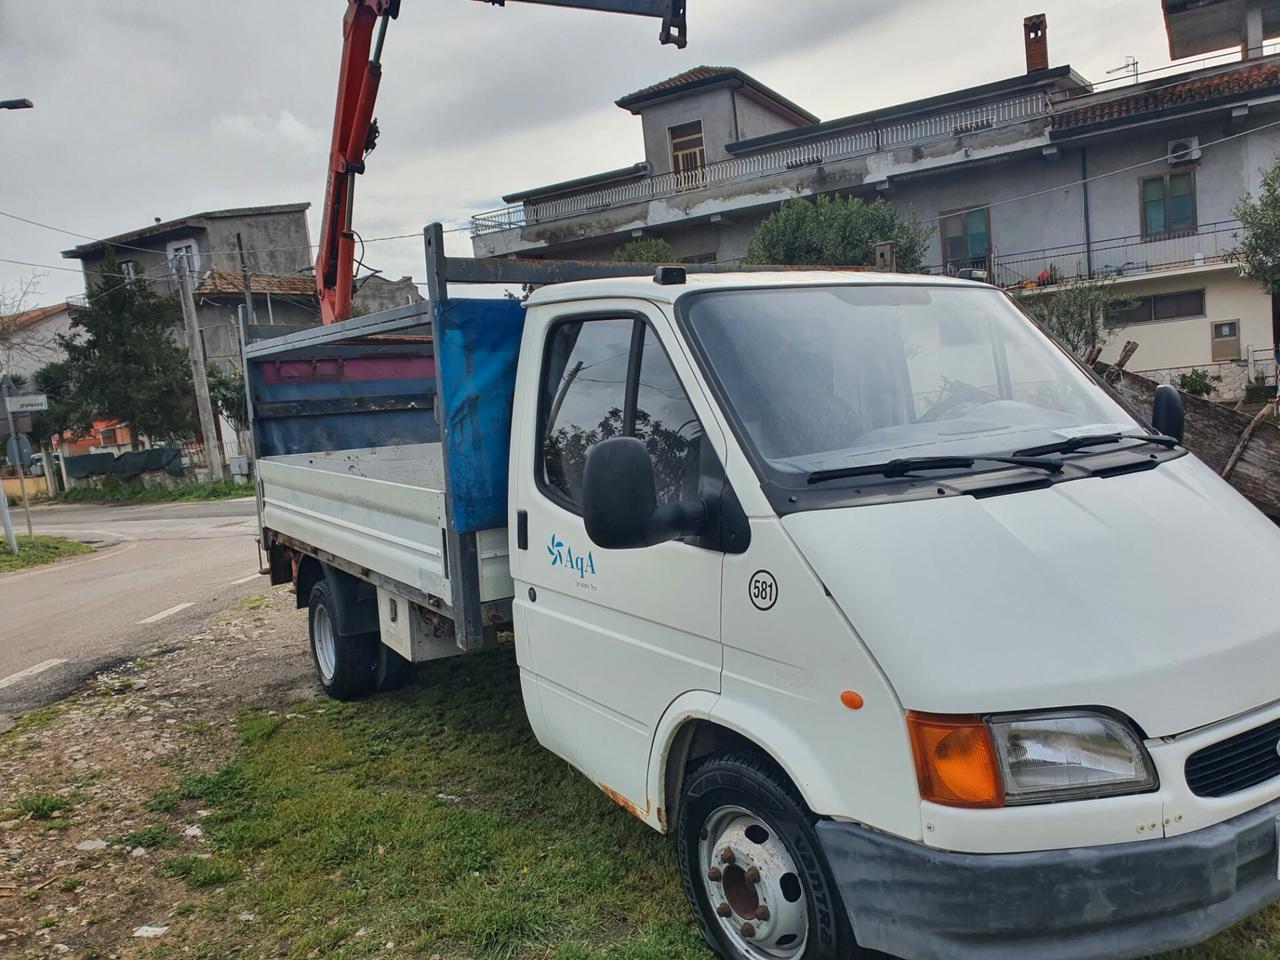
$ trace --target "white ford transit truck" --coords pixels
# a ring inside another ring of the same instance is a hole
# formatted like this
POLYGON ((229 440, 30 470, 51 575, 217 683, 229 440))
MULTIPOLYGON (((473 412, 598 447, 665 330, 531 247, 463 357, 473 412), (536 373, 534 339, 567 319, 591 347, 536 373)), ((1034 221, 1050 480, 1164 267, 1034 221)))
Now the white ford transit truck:
POLYGON ((1166 387, 1151 412, 1132 410, 994 287, 956 279, 857 272, 759 272, 446 258, 438 224, 426 230, 429 302, 245 345, 263 539, 276 582, 294 582, 322 687, 341 698, 402 684, 414 665, 489 647, 511 630, 528 719, 540 742, 580 770, 626 810, 676 840, 685 892, 702 935, 725 960, 828 960, 878 950, 911 960, 1128 958, 1195 944, 1280 897, 1280 530, 1181 446, 1181 400, 1166 387), (526 301, 450 297, 449 284, 502 281, 543 285, 526 301))

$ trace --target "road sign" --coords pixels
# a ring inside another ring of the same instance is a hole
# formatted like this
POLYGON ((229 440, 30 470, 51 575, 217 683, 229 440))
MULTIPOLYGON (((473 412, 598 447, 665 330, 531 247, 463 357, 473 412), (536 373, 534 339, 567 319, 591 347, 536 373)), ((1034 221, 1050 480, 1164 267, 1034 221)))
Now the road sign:
POLYGON ((47 394, 18 394, 9 396, 7 400, 8 407, 14 414, 47 411, 49 406, 47 394))
POLYGON ((20 465, 23 470, 29 467, 33 453, 33 449, 29 439, 25 434, 17 434, 9 437, 5 445, 5 457, 11 465, 20 465))

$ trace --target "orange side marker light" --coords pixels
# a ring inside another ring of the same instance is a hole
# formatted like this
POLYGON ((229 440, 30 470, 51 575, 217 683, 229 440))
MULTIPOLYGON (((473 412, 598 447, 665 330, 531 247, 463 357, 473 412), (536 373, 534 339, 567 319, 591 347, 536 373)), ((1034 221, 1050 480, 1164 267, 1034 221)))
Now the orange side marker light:
POLYGON ((840 700, 843 705, 849 709, 854 710, 860 710, 864 705, 864 699, 858 692, 851 690, 843 690, 840 695, 840 700))

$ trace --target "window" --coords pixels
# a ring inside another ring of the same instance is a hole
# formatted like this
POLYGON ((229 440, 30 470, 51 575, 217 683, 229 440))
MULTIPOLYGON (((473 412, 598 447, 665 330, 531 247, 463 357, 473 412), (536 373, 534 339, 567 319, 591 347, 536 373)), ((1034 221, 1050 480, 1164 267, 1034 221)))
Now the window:
POLYGON ((958 212, 944 216, 941 223, 941 230, 944 260, 947 266, 953 266, 959 269, 985 266, 990 250, 990 234, 988 212, 986 208, 958 212))
POLYGON ((700 185, 702 181, 702 169, 705 164, 705 156, 702 124, 700 120, 669 128, 672 156, 672 167, 680 187, 687 189, 700 185))
POLYGON ((138 270, 136 261, 132 260, 123 260, 119 262, 120 272, 126 283, 132 284, 138 276, 138 270))
POLYGON ((662 346, 652 329, 646 325, 639 368, 633 435, 645 442, 653 460, 658 504, 674 503, 696 498, 698 494, 702 441, 702 428, 686 394, 662 346))
POLYGON ((1141 181, 1142 229, 1145 238, 1158 238, 1181 232, 1194 231, 1196 226, 1195 209, 1194 174, 1191 170, 1146 178, 1141 181))
POLYGON ((1238 321, 1215 322, 1211 326, 1212 333, 1211 344, 1211 360, 1216 361, 1240 360, 1241 355, 1238 321))
POLYGON ((1194 290, 1152 295, 1117 301, 1117 320, 1122 326, 1147 322, 1182 319, 1192 317, 1201 317, 1205 315, 1205 290, 1194 290))
POLYGON ((185 265, 186 271, 191 274, 197 273, 199 269, 199 252, 194 240, 184 240, 170 243, 167 247, 167 254, 173 269, 177 272, 181 269, 181 265, 185 265))
POLYGON ((634 318, 605 318, 560 323, 549 334, 541 394, 542 430, 539 471, 542 488, 574 511, 581 505, 583 473, 588 452, 598 442, 616 436, 634 436, 644 441, 653 459, 659 504, 696 497, 700 475, 703 431, 677 375, 653 330, 634 318), (641 345, 632 364, 633 344, 641 345))
POLYGON ((100 445, 105 446, 117 445, 117 432, 115 428, 103 429, 100 433, 100 445))

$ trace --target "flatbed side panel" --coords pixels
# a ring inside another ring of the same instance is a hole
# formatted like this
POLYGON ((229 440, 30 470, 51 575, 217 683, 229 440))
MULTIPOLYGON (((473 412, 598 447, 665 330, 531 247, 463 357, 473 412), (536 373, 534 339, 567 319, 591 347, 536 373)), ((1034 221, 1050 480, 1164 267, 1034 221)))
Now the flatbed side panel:
POLYGON ((433 415, 437 377, 434 353, 428 328, 424 326, 390 334, 381 334, 339 343, 302 344, 267 355, 247 356, 248 387, 251 392, 255 441, 259 457, 341 449, 438 442, 441 433, 433 415))
POLYGON ((258 462, 263 492, 263 526, 390 578, 452 603, 443 554, 444 497, 441 491, 299 464, 266 459, 258 462))

